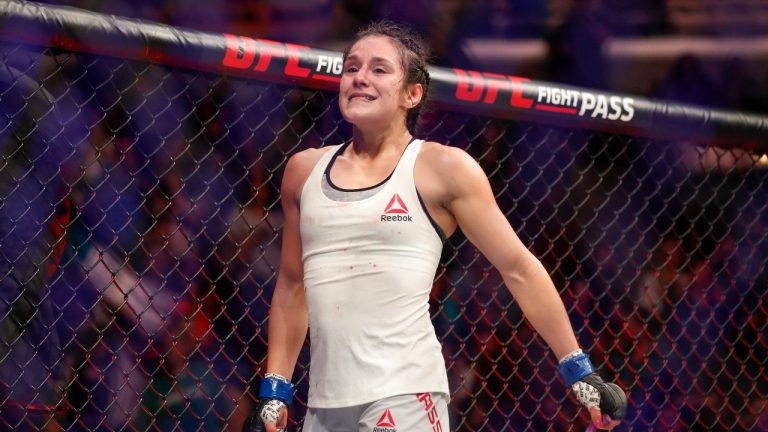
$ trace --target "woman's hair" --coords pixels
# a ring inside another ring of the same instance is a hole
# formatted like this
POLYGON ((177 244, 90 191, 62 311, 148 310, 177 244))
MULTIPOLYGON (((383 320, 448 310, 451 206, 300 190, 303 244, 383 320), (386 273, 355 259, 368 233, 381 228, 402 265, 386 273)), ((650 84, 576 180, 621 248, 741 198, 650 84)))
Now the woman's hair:
POLYGON ((407 111, 406 126, 411 132, 415 131, 422 110, 425 105, 428 94, 430 79, 427 68, 430 55, 428 47, 424 40, 418 33, 408 26, 386 20, 380 20, 372 23, 361 29, 356 35, 352 43, 344 51, 343 56, 345 60, 352 46, 363 38, 370 36, 384 36, 393 40, 399 51, 401 64, 405 77, 405 85, 421 84, 423 89, 423 96, 419 104, 407 111))

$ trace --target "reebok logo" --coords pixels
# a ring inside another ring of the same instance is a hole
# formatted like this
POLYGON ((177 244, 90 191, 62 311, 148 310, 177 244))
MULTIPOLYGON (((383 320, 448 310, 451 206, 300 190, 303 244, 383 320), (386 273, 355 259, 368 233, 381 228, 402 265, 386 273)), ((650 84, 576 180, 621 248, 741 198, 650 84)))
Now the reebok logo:
POLYGON ((373 432, 395 432, 397 431, 395 423, 391 413, 389 409, 385 409, 373 430, 373 432))
POLYGON ((394 194, 384 210, 384 214, 381 215, 381 221, 401 221, 412 222, 412 216, 408 215, 408 208, 398 194, 394 194))
POLYGON ((387 205, 384 211, 385 214, 408 214, 408 209, 404 202, 396 192, 387 205))

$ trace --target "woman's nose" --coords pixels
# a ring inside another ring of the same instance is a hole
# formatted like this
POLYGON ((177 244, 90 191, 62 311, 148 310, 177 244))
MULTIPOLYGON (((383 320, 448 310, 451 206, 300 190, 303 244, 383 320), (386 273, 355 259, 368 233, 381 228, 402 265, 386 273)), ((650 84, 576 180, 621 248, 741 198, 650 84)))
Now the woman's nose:
POLYGON ((367 75, 368 71, 366 68, 360 68, 354 75, 353 80, 353 84, 358 85, 367 85, 368 83, 368 79, 367 75))

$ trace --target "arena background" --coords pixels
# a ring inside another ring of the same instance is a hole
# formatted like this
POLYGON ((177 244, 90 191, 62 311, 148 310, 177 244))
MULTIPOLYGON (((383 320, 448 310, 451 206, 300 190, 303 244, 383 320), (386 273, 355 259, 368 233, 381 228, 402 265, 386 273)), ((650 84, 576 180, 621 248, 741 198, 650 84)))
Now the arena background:
MULTIPOLYGON (((1 196, 0 430, 237 430, 250 408, 265 352, 266 315, 279 257, 279 183, 286 158, 302 148, 339 143, 349 132, 335 106, 335 58, 359 25, 382 16, 408 22, 423 30, 435 49, 433 107, 422 126, 423 136, 468 149, 486 170, 500 204, 521 237, 545 263, 563 296, 580 340, 605 379, 618 381, 629 393, 630 407, 623 430, 768 430, 766 263, 768 259, 767 174, 768 6, 758 1, 620 1, 609 8, 597 2, 410 1, 76 2, 77 10, 24 2, 0 2, 2 134, 1 196)), ((583 430, 588 421, 556 376, 555 361, 527 324, 491 266, 459 234, 447 241, 431 302, 452 385, 451 422, 458 431, 583 430)), ((308 359, 304 352, 295 376, 300 390, 290 429, 301 427, 308 359)))

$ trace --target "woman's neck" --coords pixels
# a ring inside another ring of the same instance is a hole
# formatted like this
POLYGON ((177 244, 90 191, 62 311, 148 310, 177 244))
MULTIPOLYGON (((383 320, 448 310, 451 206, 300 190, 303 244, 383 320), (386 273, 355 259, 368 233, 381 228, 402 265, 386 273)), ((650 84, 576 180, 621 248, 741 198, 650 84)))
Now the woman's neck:
POLYGON ((355 127, 353 133, 353 140, 349 150, 355 154, 355 156, 368 159, 373 159, 382 154, 390 151, 401 152, 408 144, 411 140, 412 136, 408 130, 404 127, 393 129, 373 131, 364 131, 355 127))

